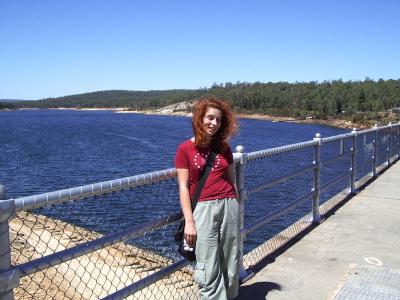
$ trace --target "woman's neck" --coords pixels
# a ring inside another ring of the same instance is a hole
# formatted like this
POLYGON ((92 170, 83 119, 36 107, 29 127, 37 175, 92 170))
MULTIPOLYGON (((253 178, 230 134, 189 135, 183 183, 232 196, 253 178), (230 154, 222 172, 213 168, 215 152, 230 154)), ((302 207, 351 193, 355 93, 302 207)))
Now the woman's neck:
POLYGON ((207 148, 208 148, 212 145, 211 144, 212 139, 211 138, 207 138, 204 142, 203 144, 202 142, 202 147, 207 148))
MULTIPOLYGON (((199 145, 200 148, 206 149, 211 147, 211 143, 212 139, 210 138, 206 140, 206 141, 199 145)), ((193 137, 192 136, 191 140, 194 144, 195 142, 195 137, 193 137)))

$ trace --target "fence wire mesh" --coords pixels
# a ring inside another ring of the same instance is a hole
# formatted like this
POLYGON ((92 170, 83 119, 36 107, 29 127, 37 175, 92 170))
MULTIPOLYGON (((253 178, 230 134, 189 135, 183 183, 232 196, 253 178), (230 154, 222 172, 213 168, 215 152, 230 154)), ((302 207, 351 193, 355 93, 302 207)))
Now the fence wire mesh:
POLYGON ((345 189, 350 187, 350 179, 351 157, 353 144, 352 137, 331 141, 324 143, 321 148, 321 170, 320 175, 321 187, 320 204, 323 204, 336 194, 340 193, 345 189))
POLYGON ((357 143, 356 164, 356 176, 355 178, 357 181, 365 177, 372 177, 373 166, 374 148, 375 132, 368 132, 370 133, 361 134, 357 136, 357 140, 356 145, 357 143))
MULTIPOLYGON (((179 205, 176 180, 168 180, 162 182, 80 200, 27 211, 20 211, 10 220, 11 238, 11 252, 13 265, 20 265, 87 242, 149 222, 158 217, 167 215, 180 210, 179 205)), ((52 267, 40 270, 22 278, 20 286, 13 291, 16 299, 100 299, 126 286, 146 277, 179 260, 173 236, 177 226, 175 222, 132 238, 127 239, 52 267)), ((186 299, 197 299, 197 291, 192 280, 192 268, 189 266, 176 272, 135 294, 134 299, 174 299, 182 297, 186 299)))
POLYGON ((325 215, 327 213, 335 206, 348 196, 350 192, 350 175, 344 176, 331 184, 321 191, 320 206, 319 210, 321 215, 325 215))
POLYGON ((247 236, 244 242, 244 249, 243 265, 246 269, 255 265, 265 258, 265 257, 281 247, 306 228, 310 226, 311 214, 307 213, 298 218, 298 208, 304 211, 306 206, 310 212, 310 206, 311 198, 306 198, 299 202, 297 207, 291 207, 282 211, 281 213, 275 215, 269 222, 247 236))
POLYGON ((391 155, 391 159, 394 160, 399 154, 399 144, 400 132, 400 128, 398 127, 394 127, 396 128, 392 128, 391 133, 391 152, 390 150, 391 155))
POLYGON ((294 205, 290 206, 296 200, 303 196, 309 195, 313 186, 313 164, 315 152, 315 147, 307 147, 252 160, 247 161, 245 172, 245 186, 249 197, 245 203, 244 227, 249 228, 267 216, 272 216, 271 220, 246 236, 244 243, 244 266, 248 267, 255 264, 282 245, 299 232, 310 222, 303 221, 310 216, 306 216, 311 210, 311 196, 306 197, 294 205), (275 182, 274 186, 269 184, 275 182), (298 175, 289 177, 294 174, 298 175))
POLYGON ((378 136, 377 141, 377 166, 382 166, 380 165, 386 164, 387 160, 389 143, 389 129, 382 129, 378 131, 377 136, 378 136))

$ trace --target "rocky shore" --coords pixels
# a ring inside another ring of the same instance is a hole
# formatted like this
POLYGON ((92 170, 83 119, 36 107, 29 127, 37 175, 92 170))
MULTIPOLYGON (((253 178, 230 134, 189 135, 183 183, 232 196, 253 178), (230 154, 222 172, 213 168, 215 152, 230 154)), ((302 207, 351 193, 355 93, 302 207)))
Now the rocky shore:
MULTIPOLYGON (((238 113, 237 116, 239 118, 243 118, 265 120, 275 122, 289 122, 311 124, 317 124, 336 127, 340 128, 351 129, 355 128, 359 129, 363 129, 370 128, 374 124, 367 124, 355 123, 348 120, 340 119, 321 119, 313 118, 301 119, 290 117, 286 117, 274 116, 263 114, 248 114, 238 113)), ((196 102, 181 102, 179 103, 173 104, 160 109, 150 110, 135 111, 127 109, 119 109, 115 111, 118 113, 135 113, 155 115, 175 115, 191 117, 192 115, 191 111, 193 106, 196 102)))
MULTIPOLYGON (((390 122, 380 122, 377 120, 373 120, 363 123, 350 121, 350 120, 335 118, 320 119, 315 117, 310 117, 303 119, 290 117, 266 115, 257 113, 253 114, 237 113, 238 118, 243 118, 265 120, 275 122, 290 122, 308 124, 316 124, 340 128, 349 129, 357 128, 355 129, 361 130, 370 128, 376 124, 383 126, 390 122)), ((75 107, 71 108, 67 107, 51 108, 49 109, 64 110, 91 111, 97 111, 106 110, 113 111, 117 113, 130 113, 154 115, 174 115, 191 117, 192 115, 191 111, 195 102, 182 102, 174 104, 162 108, 149 110, 135 110, 125 107, 108 107, 86 108, 79 108, 75 107)), ((388 119, 396 122, 399 118, 392 114, 391 114, 388 119)), ((5 112, 10 110, 1 110, 5 112)), ((26 107, 21 109, 27 109, 26 107)))
MULTIPOLYGON (((171 260, 150 251, 144 250, 124 242, 120 242, 91 253, 77 257, 53 267, 51 267, 22 278, 19 287, 14 290, 15 299, 100 299, 169 265, 171 260)), ((101 234, 67 223, 41 215, 34 214, 27 212, 20 212, 10 221, 11 233, 11 247, 12 265, 19 265, 43 257, 101 237, 101 234)), ((153 299, 156 294, 161 295, 159 299, 182 297, 187 294, 197 292, 192 280, 192 274, 190 268, 184 268, 159 281, 156 286, 151 286, 139 292, 139 299, 153 299)))

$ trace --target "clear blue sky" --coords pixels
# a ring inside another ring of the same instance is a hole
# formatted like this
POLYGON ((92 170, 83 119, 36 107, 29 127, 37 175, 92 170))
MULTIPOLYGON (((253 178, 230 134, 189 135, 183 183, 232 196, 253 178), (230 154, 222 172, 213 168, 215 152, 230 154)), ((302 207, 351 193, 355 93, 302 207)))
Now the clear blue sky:
POLYGON ((367 77, 374 79, 400 79, 400 0, 376 0, 325 0, 225 1, 133 1, 55 0, 47 1, 17 0, 0 0, 0 99, 36 99, 102 90, 117 89, 138 90, 195 88, 209 87, 214 83, 236 82, 319 81, 340 79, 347 80, 363 80, 367 77))

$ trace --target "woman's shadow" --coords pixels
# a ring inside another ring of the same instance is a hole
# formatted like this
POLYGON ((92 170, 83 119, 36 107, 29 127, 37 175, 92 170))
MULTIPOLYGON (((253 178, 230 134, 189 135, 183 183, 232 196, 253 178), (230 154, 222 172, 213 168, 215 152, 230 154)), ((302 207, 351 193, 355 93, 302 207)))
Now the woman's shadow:
POLYGON ((237 300, 242 300, 246 299, 257 300, 266 299, 266 297, 270 291, 275 290, 281 290, 281 285, 278 284, 273 282, 255 282, 254 284, 246 285, 242 285, 239 290, 239 294, 237 298, 234 299, 237 300))

